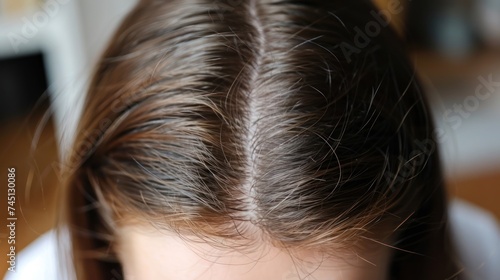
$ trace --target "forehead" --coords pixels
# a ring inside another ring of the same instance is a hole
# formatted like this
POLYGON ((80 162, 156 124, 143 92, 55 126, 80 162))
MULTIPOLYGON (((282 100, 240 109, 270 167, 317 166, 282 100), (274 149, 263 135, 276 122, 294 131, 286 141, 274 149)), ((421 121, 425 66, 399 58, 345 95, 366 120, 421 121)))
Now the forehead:
POLYGON ((284 250, 264 244, 253 250, 240 251, 217 248, 207 243, 185 240, 176 235, 135 227, 123 227, 120 232, 118 253, 124 270, 126 280, 210 280, 257 280, 292 280, 305 279, 328 280, 342 279, 346 280, 369 279, 384 279, 384 264, 387 259, 381 252, 364 255, 355 254, 350 257, 340 258, 326 257, 322 254, 311 251, 307 251, 291 254, 284 250))

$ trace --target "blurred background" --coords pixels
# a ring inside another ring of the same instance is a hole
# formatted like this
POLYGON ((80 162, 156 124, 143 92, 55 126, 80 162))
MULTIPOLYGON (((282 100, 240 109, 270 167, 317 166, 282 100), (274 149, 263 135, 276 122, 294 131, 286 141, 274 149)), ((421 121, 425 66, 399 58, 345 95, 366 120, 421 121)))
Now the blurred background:
MULTIPOLYGON (((73 129, 80 113, 80 107, 92 68, 120 20, 135 5, 135 0, 0 0, 0 164, 1 174, 7 178, 7 168, 15 166, 17 183, 16 201, 17 227, 16 243, 18 252, 30 242, 54 226, 56 218, 56 202, 60 193, 58 172, 62 156, 68 152, 73 129)), ((395 28, 408 46, 419 77, 425 85, 437 126, 436 132, 441 150, 450 195, 462 198, 490 211, 500 219, 500 0, 374 0, 381 10, 373 13, 373 24, 383 27, 387 20, 395 28)), ((7 229, 0 226, 0 248, 3 253, 7 247, 7 229)), ((6 200, 7 184, 2 182, 0 199, 6 200)), ((0 221, 6 221, 7 214, 1 201, 0 221)), ((1 273, 8 267, 2 252, 0 266, 1 273)))

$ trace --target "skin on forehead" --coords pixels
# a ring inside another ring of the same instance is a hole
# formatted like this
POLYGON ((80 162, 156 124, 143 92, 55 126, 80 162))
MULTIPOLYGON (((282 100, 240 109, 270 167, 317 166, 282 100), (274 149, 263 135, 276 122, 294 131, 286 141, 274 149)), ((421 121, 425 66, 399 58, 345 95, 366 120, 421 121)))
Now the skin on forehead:
POLYGON ((344 256, 337 258, 329 257, 314 251, 294 252, 293 256, 285 250, 265 244, 260 244, 252 251, 225 250, 214 247, 208 243, 196 242, 180 238, 177 234, 160 232, 152 227, 135 225, 122 227, 119 232, 118 254, 123 267, 126 280, 254 280, 297 280, 301 279, 328 280, 388 280, 388 269, 391 252, 390 248, 384 246, 365 252, 358 252, 349 257, 344 256))

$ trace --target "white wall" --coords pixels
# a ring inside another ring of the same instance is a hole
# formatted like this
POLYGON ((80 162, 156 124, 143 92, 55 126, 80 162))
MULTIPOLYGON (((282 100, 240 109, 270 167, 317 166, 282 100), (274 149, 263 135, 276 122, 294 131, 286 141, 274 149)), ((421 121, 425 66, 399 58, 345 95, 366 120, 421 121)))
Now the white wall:
POLYGON ((91 64, 95 63, 101 53, 107 44, 110 37, 128 11, 130 11, 137 2, 137 0, 78 0, 83 30, 83 35, 86 54, 91 64))
POLYGON ((75 25, 79 29, 74 39, 80 45, 80 52, 73 54, 83 59, 76 67, 80 73, 79 77, 75 77, 72 89, 58 95, 54 102, 56 116, 59 121, 57 125, 60 139, 61 155, 63 157, 68 154, 68 150, 73 140, 74 134, 81 111, 85 94, 92 72, 99 57, 104 50, 112 34, 128 11, 132 8, 137 1, 135 0, 108 0, 104 1, 94 0, 66 0, 72 1, 77 12, 75 16, 79 21, 75 25))
POLYGON ((127 12, 132 8, 137 0, 47 0, 39 9, 30 11, 15 17, 0 17, 0 57, 20 56, 35 52, 43 52, 45 56, 46 67, 50 96, 52 100, 54 118, 56 122, 56 132, 61 143, 61 157, 67 154, 80 115, 87 86, 96 61, 106 45, 111 35, 127 12))
MULTIPOLYGON (((18 56, 41 51, 44 55, 50 96, 54 107, 55 120, 57 124, 56 129, 59 137, 63 138, 63 127, 68 123, 74 122, 79 110, 70 110, 77 105, 76 100, 82 96, 81 85, 88 75, 84 65, 86 60, 80 26, 78 6, 76 2, 71 0, 48 0, 39 10, 27 11, 23 14, 16 17, 4 18, 0 19, 0 57, 7 57, 18 56)), ((29 77, 26 78, 29 83, 29 77)))

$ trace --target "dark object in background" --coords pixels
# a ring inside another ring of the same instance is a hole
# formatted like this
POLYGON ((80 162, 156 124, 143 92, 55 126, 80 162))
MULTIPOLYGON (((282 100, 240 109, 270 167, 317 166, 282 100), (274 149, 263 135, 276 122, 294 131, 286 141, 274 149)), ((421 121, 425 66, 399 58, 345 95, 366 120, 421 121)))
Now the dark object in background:
POLYGON ((0 120, 2 121, 28 113, 32 110, 34 105, 47 90, 47 81, 43 53, 33 53, 35 54, 24 55, 16 57, 0 58, 0 120))
POLYGON ((436 50, 446 56, 459 57, 468 55, 478 47, 480 41, 477 27, 475 11, 477 7, 477 1, 465 0, 419 0, 408 2, 408 12, 406 20, 407 29, 406 38, 411 45, 418 47, 432 50, 436 50))

